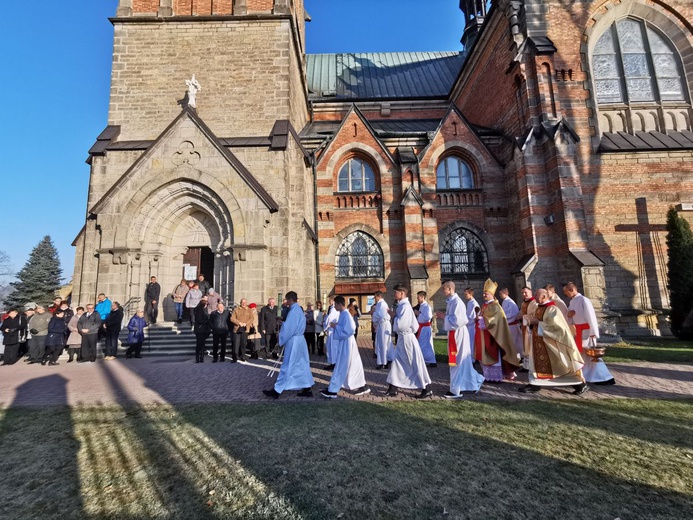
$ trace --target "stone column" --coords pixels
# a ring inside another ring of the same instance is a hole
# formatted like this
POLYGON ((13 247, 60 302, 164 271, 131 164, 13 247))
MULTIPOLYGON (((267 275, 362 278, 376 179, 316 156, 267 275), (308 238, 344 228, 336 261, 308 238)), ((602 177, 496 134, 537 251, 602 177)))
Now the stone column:
POLYGON ((133 0, 120 0, 119 5, 116 12, 116 16, 119 17, 132 16, 133 12, 133 0))
POLYGON ((234 0, 233 9, 233 14, 236 15, 246 15, 247 13, 247 7, 246 0, 234 0))
POLYGON ((173 0, 160 0, 159 8, 157 13, 159 17, 164 17, 173 16, 173 0))

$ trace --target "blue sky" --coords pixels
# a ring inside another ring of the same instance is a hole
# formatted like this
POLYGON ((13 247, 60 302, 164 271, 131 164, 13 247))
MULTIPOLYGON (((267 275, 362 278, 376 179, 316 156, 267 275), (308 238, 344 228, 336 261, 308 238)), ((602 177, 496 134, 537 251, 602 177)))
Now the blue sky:
MULTIPOLYGON (((3 51, 2 67, 4 78, 0 92, 4 107, 0 123, 0 173, 4 222, 0 249, 8 254, 16 271, 23 267, 31 250, 46 234, 51 235, 59 252, 66 280, 71 278, 74 262, 74 249, 70 244, 84 223, 89 167, 84 163, 89 148, 106 125, 113 32, 108 17, 115 14, 118 0, 83 0, 65 3, 52 0, 35 0, 29 12, 24 2, 5 2, 0 20, 0 41, 3 51)), ((463 19, 456 0, 306 0, 306 7, 313 20, 307 24, 308 53, 460 50, 463 19)))

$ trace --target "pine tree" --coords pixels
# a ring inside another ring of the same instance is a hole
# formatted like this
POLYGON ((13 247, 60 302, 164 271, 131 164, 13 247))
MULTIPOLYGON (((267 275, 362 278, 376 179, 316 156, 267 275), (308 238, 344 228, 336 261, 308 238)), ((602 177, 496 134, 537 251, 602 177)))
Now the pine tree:
POLYGON ((667 215, 667 229, 668 233, 666 239, 669 259, 668 264, 668 274, 671 308, 671 328, 674 335, 680 337, 691 332, 683 329, 684 322, 693 309, 693 234, 687 221, 678 215, 677 211, 672 206, 667 215))
POLYGON ((48 304, 53 300, 61 285, 61 279, 62 271, 57 251, 50 236, 45 236, 32 251, 27 262, 17 275, 18 280, 10 284, 13 289, 5 300, 6 306, 19 308, 28 302, 35 302, 39 304, 48 304))

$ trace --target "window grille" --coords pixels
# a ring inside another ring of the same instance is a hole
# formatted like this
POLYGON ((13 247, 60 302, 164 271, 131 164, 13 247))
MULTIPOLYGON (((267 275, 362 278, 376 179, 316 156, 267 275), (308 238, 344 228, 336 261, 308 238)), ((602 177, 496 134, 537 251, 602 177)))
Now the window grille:
POLYGON ((453 231, 441 242, 440 253, 440 260, 441 274, 445 276, 464 275, 488 275, 489 271, 487 253, 482 241, 473 233, 463 228, 458 228, 453 231))
POLYGON ((348 235, 343 241, 338 248, 335 260, 336 278, 384 278, 384 260, 382 250, 376 241, 369 234, 358 231, 348 235))

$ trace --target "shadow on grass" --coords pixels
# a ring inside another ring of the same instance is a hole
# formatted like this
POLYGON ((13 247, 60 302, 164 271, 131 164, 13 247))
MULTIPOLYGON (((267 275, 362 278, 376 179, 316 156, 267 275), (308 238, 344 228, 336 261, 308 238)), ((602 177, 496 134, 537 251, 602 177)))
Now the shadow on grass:
POLYGON ((81 518, 82 505, 77 457, 79 443, 75 437, 70 410, 67 406, 66 379, 57 374, 33 379, 18 387, 13 401, 8 409, 0 411, 0 517, 4 519, 49 518, 81 518), (46 393, 65 404, 45 409, 34 408, 46 393), (29 410, 23 406, 33 406, 29 410))

